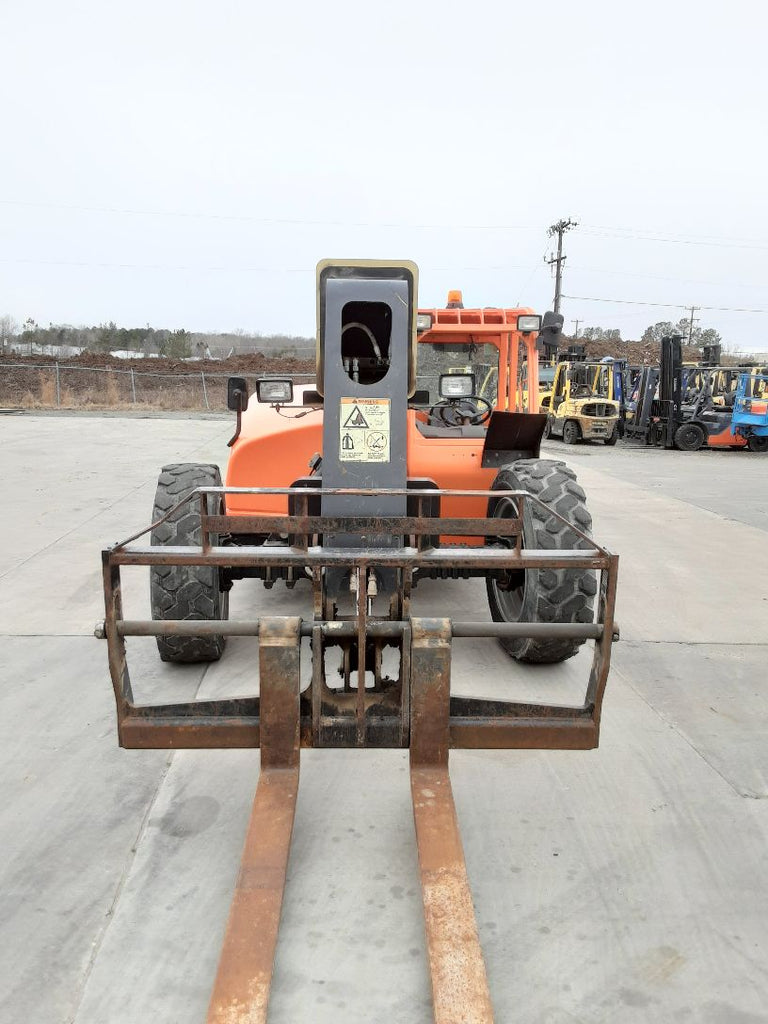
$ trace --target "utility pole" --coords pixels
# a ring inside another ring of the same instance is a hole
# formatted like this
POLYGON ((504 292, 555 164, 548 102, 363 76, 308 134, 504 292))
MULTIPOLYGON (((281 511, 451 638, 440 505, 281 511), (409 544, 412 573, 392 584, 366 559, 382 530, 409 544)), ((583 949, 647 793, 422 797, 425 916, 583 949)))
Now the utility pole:
POLYGON ((577 319, 573 320, 570 321, 575 325, 574 340, 578 340, 578 330, 581 320, 577 319))
POLYGON ((698 307, 692 306, 691 305, 690 310, 689 328, 688 341, 689 346, 693 346, 693 337, 694 321, 700 319, 694 317, 694 313, 697 311, 698 307))
POLYGON ((544 261, 550 265, 555 264, 556 268, 555 275, 555 291, 553 307, 555 313, 559 313, 560 309, 561 290, 562 282, 562 264, 566 258, 562 253, 564 233, 577 225, 577 222, 570 219, 565 220, 561 220, 551 226, 548 230, 548 236, 552 237, 556 234, 558 239, 557 248, 557 256, 552 256, 544 261))

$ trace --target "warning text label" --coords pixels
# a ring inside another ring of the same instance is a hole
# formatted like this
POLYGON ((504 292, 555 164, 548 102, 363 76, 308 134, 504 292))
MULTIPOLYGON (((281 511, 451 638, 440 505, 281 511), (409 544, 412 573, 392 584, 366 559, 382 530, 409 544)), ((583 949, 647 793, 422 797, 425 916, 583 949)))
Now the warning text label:
POLYGON ((339 455, 340 461, 363 462, 390 462, 390 399, 382 399, 340 398, 340 434, 339 455))

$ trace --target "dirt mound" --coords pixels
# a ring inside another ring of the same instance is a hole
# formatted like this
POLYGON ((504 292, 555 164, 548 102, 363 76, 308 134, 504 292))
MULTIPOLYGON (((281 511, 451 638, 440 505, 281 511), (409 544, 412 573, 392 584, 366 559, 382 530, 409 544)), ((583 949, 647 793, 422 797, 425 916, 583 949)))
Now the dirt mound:
POLYGON ((118 358, 108 354, 93 352, 84 352, 77 356, 61 359, 53 356, 6 354, 0 356, 0 366, 9 363, 15 363, 32 366, 53 366, 58 362, 62 366, 94 367, 98 369, 133 370, 137 372, 150 372, 183 374, 197 372, 233 374, 238 372, 278 372, 291 373, 314 372, 314 360, 289 357, 279 357, 258 352, 232 355, 225 359, 178 360, 164 357, 152 358, 118 358))
MULTIPOLYGON (((645 343, 638 341, 585 341, 585 346, 587 357, 592 360, 601 359, 608 356, 619 359, 626 359, 630 365, 657 365, 659 358, 659 345, 655 343, 645 343)), ((692 346, 683 346, 683 361, 698 362, 701 357, 701 351, 692 346)))
POLYGON ((0 355, 0 405, 33 408, 64 407, 115 408, 135 406, 164 409, 226 410, 226 378, 233 375, 283 374, 311 379, 315 369, 314 360, 280 357, 259 353, 234 355, 222 360, 209 359, 188 361, 165 358, 117 358, 108 354, 86 352, 68 359, 57 359, 52 356, 21 356, 13 354, 0 355))

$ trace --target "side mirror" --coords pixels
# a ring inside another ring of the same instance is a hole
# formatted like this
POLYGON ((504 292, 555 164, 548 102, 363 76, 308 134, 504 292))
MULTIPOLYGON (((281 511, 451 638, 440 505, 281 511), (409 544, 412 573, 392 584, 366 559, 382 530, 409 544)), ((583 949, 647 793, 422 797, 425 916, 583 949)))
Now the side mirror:
POLYGON ((558 358, 559 344, 562 338, 564 315, 550 311, 546 311, 541 320, 541 325, 537 341, 537 347, 540 353, 543 353, 546 359, 558 358))
POLYGON ((551 311, 547 311, 543 316, 540 329, 541 333, 561 334, 563 329, 564 321, 564 315, 551 311))
POLYGON ((234 411, 242 411, 247 408, 249 399, 246 380, 242 377, 229 377, 227 387, 227 405, 229 410, 234 411))

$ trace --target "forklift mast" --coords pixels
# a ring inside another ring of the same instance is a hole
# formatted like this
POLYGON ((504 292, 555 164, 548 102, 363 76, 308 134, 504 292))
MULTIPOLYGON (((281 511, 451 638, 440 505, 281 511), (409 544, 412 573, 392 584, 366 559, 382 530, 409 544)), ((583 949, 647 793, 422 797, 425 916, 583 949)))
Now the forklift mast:
POLYGON ((662 338, 661 345, 659 385, 659 418, 662 425, 663 437, 663 446, 668 449, 673 449, 675 434, 682 421, 682 335, 675 335, 662 338))

